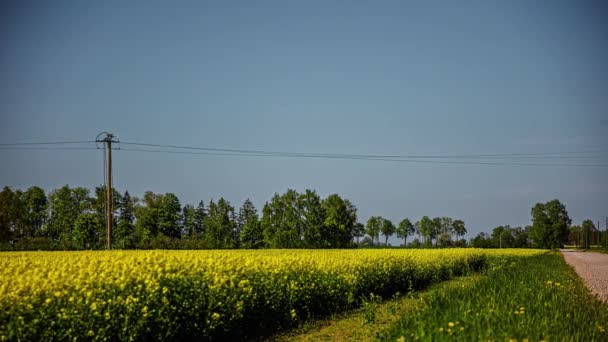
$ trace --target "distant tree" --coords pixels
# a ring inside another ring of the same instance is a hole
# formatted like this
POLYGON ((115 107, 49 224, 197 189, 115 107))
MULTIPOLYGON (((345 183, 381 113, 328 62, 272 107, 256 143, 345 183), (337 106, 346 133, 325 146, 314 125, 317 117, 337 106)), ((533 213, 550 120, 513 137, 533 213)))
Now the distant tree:
POLYGON ((471 240, 471 245, 472 247, 481 248, 488 248, 493 247, 492 239, 491 239, 490 235, 487 234, 483 232, 481 232, 473 238, 471 240))
POLYGON ((32 186, 23 194, 22 198, 23 205, 25 206, 24 229, 24 237, 33 237, 41 235, 42 228, 47 218, 48 201, 44 191, 42 188, 36 186, 32 186))
POLYGON ((299 195, 297 201, 297 207, 300 214, 300 218, 302 222, 296 225, 302 227, 302 235, 304 244, 310 248, 326 248, 331 247, 335 237, 335 233, 324 227, 325 215, 324 209, 322 205, 320 196, 313 191, 308 189, 303 193, 299 195))
POLYGON ((442 226, 443 222, 441 217, 436 217, 432 219, 431 232, 431 237, 430 235, 431 241, 432 242, 433 238, 435 241, 435 247, 437 247, 437 239, 442 230, 442 226))
POLYGON ((513 238, 513 243, 512 247, 517 248, 522 248, 529 247, 528 238, 528 230, 520 227, 515 227, 511 229, 511 234, 513 238))
POLYGON ((381 229, 382 235, 386 236, 385 237, 385 246, 388 246, 388 241, 389 237, 393 235, 395 233, 396 229, 396 228, 392 222, 388 219, 383 218, 385 219, 382 220, 381 229))
POLYGON ((159 224, 159 212, 163 196, 159 194, 156 194, 150 191, 145 192, 140 204, 135 207, 135 218, 136 216, 135 227, 136 239, 140 244, 144 246, 159 235, 160 231, 159 224))
POLYGON ((356 237, 356 243, 359 244, 359 240, 360 238, 365 236, 365 225, 364 225, 361 223, 357 222, 353 227, 353 235, 355 239, 356 237))
POLYGON ((204 217, 205 219, 207 213, 207 209, 206 209, 203 201, 201 200, 195 210, 194 217, 194 225, 193 223, 194 234, 197 238, 203 236, 204 234, 204 217))
POLYGON ((135 225, 134 227, 135 215, 134 217, 135 204, 128 191, 126 191, 122 197, 119 206, 119 213, 117 225, 113 232, 114 243, 117 248, 133 248, 135 243, 134 238, 135 225))
POLYGON ((234 233, 236 222, 231 219, 234 215, 234 209, 227 200, 220 198, 217 203, 210 201, 206 216, 204 220, 205 233, 204 238, 209 248, 231 248, 235 247, 234 233))
POLYGON ((182 237, 186 237, 190 239, 194 237, 195 233, 195 209, 191 204, 186 204, 182 209, 182 237))
POLYGON ((582 227, 574 225, 569 228, 569 233, 568 240, 569 244, 573 244, 574 245, 578 248, 579 244, 580 244, 581 228, 582 227))
POLYGON ((263 247, 263 235, 257 211, 252 202, 248 199, 246 199, 239 211, 237 223, 239 227, 241 248, 254 249, 263 247))
POLYGON ((492 243, 493 247, 502 248, 509 248, 513 247, 514 240, 511 227, 508 225, 504 226, 499 226, 494 228, 491 235, 492 243))
POLYGON ((180 238, 181 236, 180 221, 182 220, 181 213, 182 210, 180 202, 176 195, 172 193, 167 193, 162 197, 158 211, 158 227, 161 233, 166 236, 172 238, 180 238))
POLYGON ((372 245, 373 245, 374 239, 377 241, 379 240, 379 236, 381 227, 383 222, 383 218, 379 216, 373 216, 368 219, 366 226, 366 233, 370 236, 372 245))
POLYGON ((585 249, 589 249, 591 245, 592 241, 592 234, 596 229, 595 225, 594 225, 593 221, 592 221, 588 219, 582 222, 581 226, 583 245, 585 249))
POLYGON ((544 204, 538 203, 531 209, 532 219, 532 227, 529 233, 530 237, 536 246, 542 248, 562 248, 568 237, 568 231, 571 221, 564 205, 559 200, 555 199, 544 204))
POLYGON ((457 219, 452 222, 452 229, 454 233, 457 237, 458 239, 462 237, 467 233, 467 229, 465 227, 465 222, 462 220, 457 219))
POLYGON ((73 240, 71 236, 73 231, 75 222, 79 215, 80 215, 91 209, 91 200, 88 196, 89 190, 81 187, 71 189, 68 184, 50 193, 49 202, 49 206, 51 214, 47 232, 49 237, 53 239, 58 239, 69 244, 73 240))
POLYGON ((396 234, 398 238, 400 238, 404 239, 403 247, 407 247, 407 237, 414 234, 415 232, 415 228, 414 226, 408 218, 404 218, 399 224, 396 230, 396 234))
POLYGON ((10 241, 14 238, 19 237, 25 214, 25 209, 20 199, 21 195, 20 191, 14 191, 6 185, 0 193, 0 242, 6 242, 10 241))
POLYGON ((346 247, 352 239, 352 230, 357 220, 356 209, 348 200, 344 200, 338 194, 332 194, 323 200, 321 204, 325 215, 323 224, 324 230, 327 234, 324 238, 330 242, 329 247, 346 247))
POLYGON ((94 249, 98 247, 99 238, 100 224, 98 217, 95 213, 81 213, 74 222, 74 228, 72 236, 75 247, 81 249, 94 249))
POLYGON ((424 237, 425 241, 425 245, 428 245, 432 244, 432 239, 435 233, 436 226, 434 221, 432 220, 427 216, 423 216, 418 223, 418 229, 420 234, 424 237))
POLYGON ((275 248, 300 248, 304 246, 302 237, 303 227, 303 222, 300 216, 300 212, 298 204, 299 194, 294 190, 288 189, 286 193, 282 195, 275 194, 271 200, 264 205, 261 222, 265 243, 268 247, 275 248))

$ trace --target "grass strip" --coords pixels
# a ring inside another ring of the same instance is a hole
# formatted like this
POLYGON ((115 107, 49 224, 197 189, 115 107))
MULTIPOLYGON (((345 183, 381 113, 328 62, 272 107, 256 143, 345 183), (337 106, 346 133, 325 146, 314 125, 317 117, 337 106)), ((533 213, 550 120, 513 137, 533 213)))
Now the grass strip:
POLYGON ((323 319, 307 322, 299 329, 272 337, 269 341, 281 342, 298 341, 368 341, 377 338, 379 334, 389 327, 404 315, 420 308, 420 301, 435 292, 454 288, 469 287, 481 279, 480 275, 459 277, 436 284, 425 290, 404 294, 397 295, 390 299, 382 301, 378 298, 378 302, 366 302, 363 307, 345 313, 339 314, 323 319))
POLYGON ((498 265, 486 271, 487 276, 472 286, 441 289, 433 292, 421 302, 421 310, 404 315, 394 326, 383 333, 379 339, 389 341, 422 340, 460 340, 464 341, 487 340, 506 340, 529 341, 552 340, 601 341, 608 340, 608 305, 599 302, 591 295, 573 269, 566 264, 559 253, 549 253, 528 258, 506 260, 502 265, 498 265))

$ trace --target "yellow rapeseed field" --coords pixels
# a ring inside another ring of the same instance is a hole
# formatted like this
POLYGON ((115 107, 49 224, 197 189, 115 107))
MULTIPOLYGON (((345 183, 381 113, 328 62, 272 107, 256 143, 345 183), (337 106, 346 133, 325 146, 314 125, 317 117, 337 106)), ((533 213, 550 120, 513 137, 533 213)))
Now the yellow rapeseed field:
POLYGON ((436 250, 370 249, 366 250, 221 250, 199 251, 118 251, 48 252, 0 252, 0 340, 60 339, 128 340, 183 338, 205 338, 258 335, 294 325, 312 316, 324 315, 360 305, 361 300, 372 293, 383 296, 420 289, 431 283, 474 271, 512 258, 536 255, 545 251, 522 250, 440 249, 436 250))

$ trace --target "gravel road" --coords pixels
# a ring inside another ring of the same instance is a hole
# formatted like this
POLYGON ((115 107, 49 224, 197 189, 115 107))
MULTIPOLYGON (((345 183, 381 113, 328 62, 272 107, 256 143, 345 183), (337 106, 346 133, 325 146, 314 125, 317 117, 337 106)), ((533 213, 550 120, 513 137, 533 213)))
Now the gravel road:
POLYGON ((572 266, 584 281, 586 285, 593 293, 598 295, 601 300, 608 302, 608 254, 597 253, 593 252, 583 252, 568 250, 561 250, 562 253, 566 262, 572 266))

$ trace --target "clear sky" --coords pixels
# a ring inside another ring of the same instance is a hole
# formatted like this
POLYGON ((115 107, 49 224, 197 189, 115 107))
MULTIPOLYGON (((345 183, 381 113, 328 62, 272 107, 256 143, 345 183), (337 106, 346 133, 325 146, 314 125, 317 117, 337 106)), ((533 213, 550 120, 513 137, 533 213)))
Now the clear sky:
MULTIPOLYGON (((608 148, 608 41, 607 6, 600 1, 422 1, 216 1, 78 1, 2 2, 0 26, 0 143, 94 139, 97 133, 110 130, 122 140, 166 144, 308 152, 369 154, 469 154, 576 151, 608 148)), ((114 151, 115 187, 139 196, 146 190, 177 193, 183 204, 224 197, 238 207, 249 196, 259 209, 276 191, 314 189, 323 196, 337 192, 357 205, 362 223, 371 215, 381 215, 397 222, 405 216, 417 221, 422 215, 464 218, 471 235, 503 224, 528 225, 532 204, 557 198, 564 202, 575 224, 586 218, 605 221, 608 211, 608 168, 430 164, 371 161, 178 155, 114 151)), ((100 151, 44 151, 0 150, 0 183, 19 189, 38 184, 48 190, 67 184, 92 188, 102 182, 102 161, 100 151)), ((608 153, 600 161, 608 164, 608 153)))

